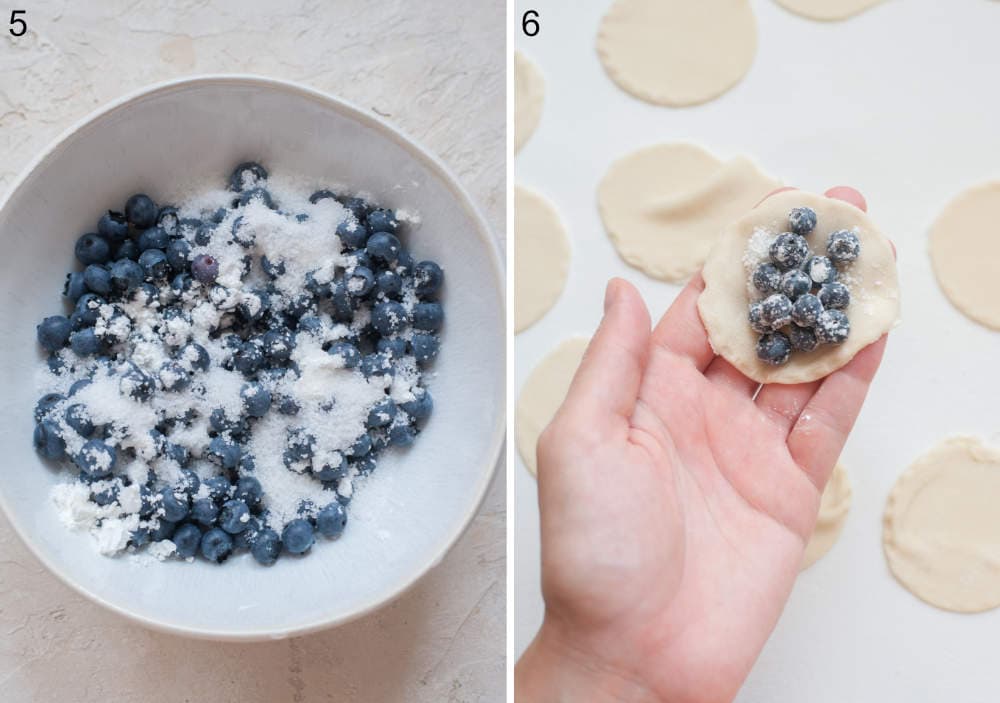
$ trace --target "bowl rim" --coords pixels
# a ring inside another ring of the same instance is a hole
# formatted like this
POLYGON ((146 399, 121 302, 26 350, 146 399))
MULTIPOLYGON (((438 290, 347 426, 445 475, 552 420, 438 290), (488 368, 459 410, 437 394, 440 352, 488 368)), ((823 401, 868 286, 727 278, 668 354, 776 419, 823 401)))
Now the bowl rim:
MULTIPOLYGON (((506 285, 506 276, 497 241, 489 224, 474 201, 449 168, 419 142, 378 116, 371 114, 354 103, 293 81, 246 73, 207 73, 161 81, 132 90, 92 111, 65 129, 53 140, 20 172, 0 201, 0 213, 4 210, 34 172, 44 163, 59 153, 73 136, 99 120, 141 99, 193 85, 243 85, 292 93, 329 107, 373 130, 401 147, 441 179, 475 224, 475 234, 486 243, 490 262, 501 288, 506 285)), ((192 638, 232 642, 250 642, 275 640, 317 632, 356 620, 396 600, 415 585, 433 568, 440 564, 469 526, 481 507, 498 471, 506 433, 506 392, 498 414, 487 450, 488 469, 480 477, 475 497, 453 531, 440 545, 435 556, 405 579, 385 597, 374 599, 346 614, 323 618, 298 626, 242 632, 181 626, 138 613, 104 599, 101 595, 78 584, 37 549, 24 525, 20 524, 9 507, 4 493, 0 489, 0 507, 18 538, 45 567, 71 589, 97 604, 136 623, 157 631, 192 638)), ((501 314, 503 334, 506 340, 506 298, 504 289, 493 291, 501 314)), ((504 360, 502 373, 506 378, 507 364, 504 360)))

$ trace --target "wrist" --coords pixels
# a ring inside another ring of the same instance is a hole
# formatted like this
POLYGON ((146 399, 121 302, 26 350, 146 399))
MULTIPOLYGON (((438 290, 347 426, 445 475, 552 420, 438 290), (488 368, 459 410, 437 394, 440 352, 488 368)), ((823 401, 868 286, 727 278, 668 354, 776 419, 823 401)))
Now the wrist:
POLYGON ((538 633, 515 666, 515 700, 519 703, 576 703, 580 701, 591 703, 664 703, 644 683, 582 650, 547 617, 538 633))

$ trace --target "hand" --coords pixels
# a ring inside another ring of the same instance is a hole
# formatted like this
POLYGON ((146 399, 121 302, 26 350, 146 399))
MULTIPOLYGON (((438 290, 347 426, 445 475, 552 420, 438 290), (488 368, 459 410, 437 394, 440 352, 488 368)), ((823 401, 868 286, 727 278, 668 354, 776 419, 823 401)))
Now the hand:
MULTIPOLYGON (((821 493, 852 427, 883 354, 885 337, 859 353, 852 361, 823 380, 797 385, 766 385, 761 388, 712 351, 695 303, 704 284, 699 274, 687 286, 651 333, 649 315, 637 291, 623 280, 612 280, 607 287, 604 319, 589 346, 562 407, 538 443, 538 468, 545 623, 518 665, 515 678, 518 703, 564 701, 645 700, 675 703, 730 701, 735 696, 776 623, 795 580, 816 519, 821 493)), ((826 193, 865 209, 864 198, 851 188, 836 188, 826 193)))

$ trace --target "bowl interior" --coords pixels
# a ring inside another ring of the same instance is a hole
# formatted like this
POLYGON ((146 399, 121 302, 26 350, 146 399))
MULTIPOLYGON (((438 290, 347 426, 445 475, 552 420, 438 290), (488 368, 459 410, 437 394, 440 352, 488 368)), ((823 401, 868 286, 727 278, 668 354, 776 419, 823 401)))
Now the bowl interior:
POLYGON ((461 191, 433 160, 385 126, 350 107, 292 85, 252 78, 207 78, 166 85, 115 106, 74 131, 41 160, 0 210, 0 238, 7 252, 0 260, 0 323, 7 339, 0 347, 0 373, 6 400, 0 408, 0 444, 6 456, 0 476, 0 498, 19 533, 54 572, 90 597, 151 625, 195 635, 230 638, 281 636, 339 622, 366 611, 393 597, 439 560, 474 514, 489 482, 502 438, 504 397, 504 352, 503 285, 494 246, 484 225, 461 191), (59 522, 48 495, 52 485, 66 478, 36 457, 31 441, 36 369, 44 361, 35 342, 35 325, 44 316, 64 312, 61 290, 66 271, 74 269, 73 242, 109 207, 120 208, 130 193, 143 191, 166 203, 194 183, 223 183, 236 162, 258 159, 274 173, 296 174, 320 187, 341 184, 366 192, 388 206, 418 211, 423 221, 404 239, 417 259, 436 259, 446 271, 446 326, 430 386, 436 410, 417 442, 407 451, 386 453, 374 475, 354 494, 347 531, 337 543, 320 542, 308 558, 283 558, 272 568, 261 567, 245 554, 219 567, 200 561, 144 564, 132 558, 104 558, 95 551, 89 535, 70 532, 59 522))

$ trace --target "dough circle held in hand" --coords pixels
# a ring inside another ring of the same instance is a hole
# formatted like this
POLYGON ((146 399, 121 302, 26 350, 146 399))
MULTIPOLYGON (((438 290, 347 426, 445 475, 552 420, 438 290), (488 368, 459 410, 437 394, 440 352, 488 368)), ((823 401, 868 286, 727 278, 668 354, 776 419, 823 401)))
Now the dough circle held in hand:
POLYGON ((781 184, 764 174, 750 160, 740 157, 723 162, 698 146, 684 143, 671 143, 651 146, 631 153, 613 163, 598 187, 598 205, 605 228, 622 258, 628 263, 653 277, 672 282, 683 281, 701 268, 724 227, 752 207, 781 184))
POLYGON ((514 285, 515 305, 514 322, 515 332, 521 332, 542 317, 557 302, 567 280, 570 257, 570 246, 565 230, 553 206, 541 196, 520 186, 515 186, 515 250, 514 285))
POLYGON ((946 440, 921 457, 900 476, 888 497, 883 524, 883 546, 890 569, 902 585, 925 602, 946 610, 969 613, 986 611, 1000 606, 1000 523, 997 508, 1000 503, 1000 451, 985 446, 976 438, 960 437, 946 440))
POLYGON ((624 90, 648 102, 671 106, 684 106, 702 103, 717 97, 737 84, 752 65, 757 43, 756 21, 748 0, 616 0, 601 22, 597 39, 597 52, 609 76, 624 90))
POLYGON ((514 62, 515 66, 514 83, 515 88, 514 111, 514 122, 515 152, 519 151, 533 134, 537 127, 541 117, 544 103, 545 87, 545 82, 538 68, 520 52, 515 52, 514 62))
POLYGON ((537 475, 536 447, 541 433, 552 419, 564 400, 574 375, 583 357, 590 340, 585 337, 576 337, 566 340, 544 358, 532 371, 525 383, 518 399, 516 410, 516 440, 521 457, 532 475, 537 475))
POLYGON ((822 495, 817 521, 812 535, 806 547, 801 567, 802 571, 812 565, 832 548, 841 533, 851 505, 852 489, 846 472, 841 465, 837 463, 822 495))
POLYGON ((810 19, 825 21, 833 21, 845 19, 860 13, 878 4, 884 0, 777 0, 778 4, 792 12, 810 19))
POLYGON ((1000 182, 995 181, 969 188, 948 203, 931 228, 930 239, 930 257, 938 283, 947 297, 960 311, 973 320, 992 329, 1000 330, 1000 237, 995 224, 1000 218, 1000 182))
POLYGON ((890 243, 863 211, 843 201, 796 190, 777 193, 727 227, 711 252, 703 270, 705 287, 698 299, 698 308, 714 350, 747 376, 759 383, 796 384, 820 379, 845 365, 860 351, 883 336, 897 323, 899 316, 899 290, 894 254, 890 243), (787 363, 776 367, 759 360, 756 353, 757 334, 747 322, 752 287, 749 278, 756 263, 748 252, 749 239, 772 237, 788 230, 788 215, 793 208, 805 206, 815 210, 818 220, 815 230, 806 238, 814 254, 825 254, 825 242, 831 232, 842 229, 854 231, 861 243, 860 257, 841 272, 840 281, 850 288, 851 302, 845 311, 851 326, 849 337, 840 345, 826 344, 811 352, 794 352, 787 363))

